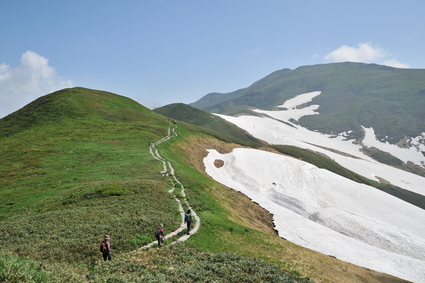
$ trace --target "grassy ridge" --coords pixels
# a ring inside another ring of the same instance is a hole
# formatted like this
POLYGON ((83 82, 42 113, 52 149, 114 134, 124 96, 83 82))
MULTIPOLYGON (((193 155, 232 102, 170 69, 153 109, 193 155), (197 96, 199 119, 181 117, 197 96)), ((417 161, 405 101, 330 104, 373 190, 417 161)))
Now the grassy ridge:
POLYGON ((167 224, 169 230, 178 227, 180 222, 176 204, 166 191, 169 186, 168 181, 160 177, 161 164, 151 157, 147 148, 147 142, 165 137, 167 130, 167 120, 126 98, 106 93, 78 88, 63 91, 41 98, 31 105, 40 105, 40 101, 49 101, 38 107, 27 106, 23 112, 15 112, 3 122, 8 132, 1 139, 2 146, 1 150, 2 162, 0 166, 0 231, 0 250, 38 260, 57 262, 90 264, 99 257, 96 243, 100 241, 104 234, 109 234, 114 238, 113 247, 116 253, 125 252, 135 248, 132 240, 136 237, 145 236, 153 240, 153 231, 160 220, 167 224), (49 105, 55 105, 60 109, 72 109, 57 114, 49 105))
POLYGON ((155 112, 172 119, 185 122, 194 125, 202 127, 204 132, 206 128, 207 129, 221 133, 230 136, 226 139, 230 139, 230 137, 236 138, 246 142, 253 143, 260 143, 260 141, 249 134, 243 131, 239 128, 223 119, 217 116, 210 113, 193 107, 182 103, 177 103, 168 105, 158 108, 154 109, 155 112))
MULTIPOLYGON (((148 142, 158 140, 167 134, 168 123, 167 119, 123 97, 97 91, 76 88, 58 92, 41 98, 23 109, 1 120, 2 134, 0 138, 2 162, 0 166, 0 278, 7 278, 11 282, 95 282, 111 279, 115 282, 140 282, 140 273, 152 278, 158 272, 143 264, 135 265, 128 261, 129 252, 148 241, 153 240, 153 232, 158 223, 165 223, 166 232, 176 229, 181 222, 176 203, 167 192, 171 185, 159 172, 162 168, 161 163, 155 160, 148 151, 148 142), (112 270, 107 265, 96 268, 100 258, 98 245, 105 233, 111 235, 113 255, 112 270), (53 109, 65 110, 58 114, 53 109), (32 259, 28 264, 24 257, 32 259), (136 268, 141 272, 133 272, 136 268)), ((199 176, 210 185, 211 180, 192 168, 189 173, 178 177, 193 190, 190 196, 196 210, 205 216, 216 212, 214 224, 222 231, 234 226, 229 219, 220 224, 226 217, 226 212, 205 189, 204 184, 198 184, 199 176)), ((191 259, 193 273, 219 258, 220 264, 215 263, 215 270, 225 270, 230 261, 250 262, 252 260, 228 256, 204 258, 201 252, 197 252, 197 256, 191 259)), ((161 145, 161 152, 170 157, 182 153, 173 146, 173 140, 161 145)), ((178 172, 187 170, 187 164, 172 164, 178 172)), ((202 238, 217 238, 217 231, 208 229, 203 231, 211 234, 202 238)), ((178 278, 189 269, 185 268, 167 276, 178 278)), ((288 273, 277 268, 274 276, 282 276, 288 273)), ((255 272, 266 272, 270 267, 265 265, 255 272)), ((136 257, 136 262, 147 254, 143 253, 136 257)), ((207 241, 194 250, 206 247, 207 241)), ((157 266, 154 257, 149 265, 157 266)), ((181 130, 189 136, 192 130, 181 130)), ((300 278, 294 273, 290 278, 300 278)), ((207 217, 205 227, 209 226, 207 217)), ((184 139, 179 136, 176 141, 184 139)), ((216 239, 215 244, 221 245, 216 239)))

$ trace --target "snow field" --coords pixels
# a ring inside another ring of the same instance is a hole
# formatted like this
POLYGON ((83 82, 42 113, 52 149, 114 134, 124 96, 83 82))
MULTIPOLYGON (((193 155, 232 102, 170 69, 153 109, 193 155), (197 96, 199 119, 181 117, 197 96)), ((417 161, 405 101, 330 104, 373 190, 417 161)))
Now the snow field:
MULTIPOLYGON (((274 111, 254 110, 257 112, 267 115, 267 117, 247 116, 239 116, 237 117, 215 114, 245 130, 255 137, 273 144, 290 145, 323 153, 346 168, 354 172, 372 180, 379 181, 378 177, 385 179, 394 185, 419 194, 425 195, 425 178, 378 162, 362 153, 359 145, 353 144, 353 140, 346 140, 343 133, 331 137, 322 133, 314 132, 288 121, 292 118, 297 120, 304 115, 312 115, 312 109, 317 109, 319 105, 313 105, 300 109, 294 108, 295 102, 303 104, 311 100, 313 96, 317 96, 319 92, 314 92, 297 96, 290 104, 291 109, 280 111, 274 111), (340 152, 331 151, 329 148, 340 152)), ((414 147, 407 149, 402 149, 395 145, 391 145, 377 141, 373 131, 365 127, 366 135, 364 140, 367 146, 373 146, 390 153, 402 160, 409 160, 417 164, 425 163, 425 156, 414 147)), ((424 146, 418 145, 420 150, 424 146)), ((414 140, 420 140, 419 136, 414 140)))
MULTIPOLYGON (((212 149, 204 160, 207 174, 217 181, 245 194, 273 214, 276 227, 281 237, 303 246, 348 262, 415 282, 425 282, 425 210, 419 208, 369 186, 359 184, 328 171, 286 156, 252 149, 235 149, 231 153, 221 154, 212 149), (216 159, 224 160, 224 166, 220 168, 213 166, 216 159)), ((368 178, 378 181, 382 178, 401 188, 425 195, 425 178, 380 163, 363 154, 360 150, 360 146, 345 138, 345 133, 331 136, 311 131, 292 122, 306 115, 317 115, 318 104, 300 109, 296 107, 310 101, 321 92, 312 92, 297 96, 281 105, 282 111, 267 111, 256 109, 256 112, 264 114, 264 117, 248 116, 235 117, 216 114, 255 136, 272 144, 290 145, 319 152, 326 155, 346 168, 368 178)), ((420 151, 425 151, 425 146, 419 142, 425 138, 425 133, 418 137, 412 139, 413 147, 406 149, 378 141, 372 128, 364 128, 366 134, 362 144, 369 147, 373 146, 390 153, 405 162, 410 161, 420 165, 425 164, 425 158, 420 151)))
POLYGON ((253 149, 234 149, 231 153, 221 154, 214 150, 210 150, 208 155, 204 160, 207 174, 219 182, 242 192, 273 214, 276 227, 280 236, 290 241, 342 260, 416 282, 425 282, 425 215, 425 211, 371 187, 351 181, 331 172, 316 167, 310 164, 285 156, 253 149), (224 166, 220 168, 213 166, 216 159, 224 160, 224 166))

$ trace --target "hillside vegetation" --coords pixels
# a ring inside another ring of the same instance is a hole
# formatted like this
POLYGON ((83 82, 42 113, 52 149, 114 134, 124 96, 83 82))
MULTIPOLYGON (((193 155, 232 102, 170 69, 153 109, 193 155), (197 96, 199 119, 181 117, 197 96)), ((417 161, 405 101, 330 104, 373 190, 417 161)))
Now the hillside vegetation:
POLYGON ((170 118, 174 120, 182 121, 193 125, 200 126, 199 131, 214 135, 213 131, 221 133, 221 136, 226 135, 227 141, 232 139, 236 141, 235 138, 247 142, 252 146, 256 145, 253 143, 260 143, 262 142, 234 125, 219 117, 210 113, 182 103, 175 103, 154 109, 155 112, 162 115, 170 118), (213 130, 211 131, 206 131, 206 129, 213 130))
POLYGON ((334 258, 297 246, 278 237, 273 229, 272 216, 243 195, 217 183, 203 173, 202 160, 207 148, 225 151, 242 145, 229 142, 223 134, 219 139, 185 123, 178 123, 178 136, 158 146, 161 155, 172 163, 177 177, 185 186, 188 200, 201 219, 201 229, 186 242, 173 246, 166 242, 164 247, 140 251, 136 249, 153 240, 153 232, 159 223, 164 223, 166 232, 174 230, 182 223, 176 202, 167 191, 172 185, 160 172, 163 166, 149 154, 148 143, 166 137, 169 124, 168 119, 125 97, 106 92, 79 88, 71 88, 43 96, 16 112, 0 120, 1 157, 0 170, 0 282, 213 282, 312 282, 307 277, 318 282, 404 282, 396 278, 342 262, 334 258), (100 261, 99 244, 105 234, 111 235, 113 262, 100 261))
POLYGON ((406 137, 415 137, 420 135, 425 128, 425 115, 423 110, 425 106, 425 70, 419 69, 401 69, 373 64, 353 63, 348 62, 309 66, 303 66, 293 70, 285 69, 274 72, 246 88, 225 94, 211 93, 190 105, 211 112, 233 115, 240 113, 249 113, 251 108, 271 110, 297 95, 313 91, 322 91, 321 95, 314 98, 310 104, 321 105, 317 111, 320 115, 302 117, 299 121, 302 126, 328 134, 352 131, 352 137, 359 140, 363 135, 361 125, 367 127, 373 127, 378 139, 395 143, 406 137))

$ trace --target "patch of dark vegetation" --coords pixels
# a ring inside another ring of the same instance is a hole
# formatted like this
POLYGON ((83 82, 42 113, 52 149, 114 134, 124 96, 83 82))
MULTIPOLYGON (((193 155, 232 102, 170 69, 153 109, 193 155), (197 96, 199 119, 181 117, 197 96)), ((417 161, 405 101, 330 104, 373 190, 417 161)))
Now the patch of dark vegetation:
POLYGON ((381 163, 389 165, 405 171, 425 177, 425 168, 421 166, 417 165, 412 162, 408 161, 410 162, 405 163, 401 160, 395 157, 389 153, 382 151, 374 147, 369 148, 367 147, 363 147, 362 150, 365 154, 371 157, 381 163))
POLYGON ((117 184, 111 184, 97 188, 89 188, 81 189, 72 193, 63 200, 63 204, 69 204, 84 200, 97 198, 113 196, 120 196, 125 195, 129 193, 128 189, 124 187, 117 184))
POLYGON ((369 148, 367 147, 363 147, 362 150, 365 154, 371 157, 381 163, 386 164, 392 166, 399 166, 403 165, 403 161, 395 157, 389 153, 382 151, 374 147, 369 148))

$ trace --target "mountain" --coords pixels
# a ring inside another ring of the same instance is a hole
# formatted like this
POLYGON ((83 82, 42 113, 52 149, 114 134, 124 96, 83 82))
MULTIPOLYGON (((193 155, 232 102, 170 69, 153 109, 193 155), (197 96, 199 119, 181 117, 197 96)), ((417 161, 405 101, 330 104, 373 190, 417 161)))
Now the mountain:
MULTIPOLYGON (((406 282, 395 277, 353 265, 297 245, 276 236, 272 215, 244 195, 213 180, 204 173, 203 160, 209 148, 230 153, 234 147, 244 147, 234 138, 230 142, 223 134, 219 140, 206 131, 182 122, 174 129, 178 136, 170 136, 170 123, 168 119, 123 96, 107 92, 82 88, 70 88, 43 96, 15 112, 0 120, 0 254, 0 281, 11 282, 99 282, 103 281, 138 282, 155 282, 162 281, 187 282, 247 280, 253 277, 276 282, 311 282, 307 276, 318 282, 356 282, 360 276, 364 282, 406 282), (164 223, 166 234, 176 230, 182 223, 176 199, 168 192, 176 179, 185 186, 186 196, 177 191, 180 200, 187 199, 201 220, 201 229, 186 242, 174 246, 169 244, 182 235, 173 236, 162 249, 135 250, 154 239, 154 230, 159 223, 164 223), (102 263, 98 245, 105 234, 111 235, 113 262, 102 263), (177 170, 168 176, 161 174, 163 163, 153 156, 150 144, 163 141, 154 148, 177 170)), ((261 148, 273 152, 278 152, 262 143, 261 148)))
POLYGON ((282 152, 303 149, 329 159, 350 172, 347 176, 337 169, 328 170, 346 177, 353 173, 367 179, 370 183, 351 177, 352 182, 310 165, 261 151, 236 149, 228 153, 211 150, 203 162, 208 174, 221 183, 242 192, 273 214, 279 235, 302 246, 335 256, 346 261, 416 282, 424 282, 425 274, 425 227, 420 219, 424 218, 425 146, 425 70, 398 69, 373 64, 340 63, 301 67, 294 70, 283 70, 275 72, 247 88, 226 94, 209 94, 192 105, 211 112, 245 130, 255 137, 269 143, 282 152), (386 194, 372 188, 380 188, 373 181, 386 186, 386 194), (396 196, 395 191, 406 193, 411 197, 396 196), (414 205, 412 199, 421 200, 414 205))
POLYGON ((227 138, 233 137, 252 143, 262 143, 257 139, 256 139, 246 132, 237 127, 223 119, 210 113, 188 105, 181 103, 167 105, 159 108, 154 109, 155 112, 162 115, 176 120, 181 121, 215 131, 219 132, 228 136, 227 138))
POLYGON ((302 107, 313 105, 321 105, 317 110, 319 115, 302 117, 298 122, 302 127, 328 134, 349 133, 350 138, 359 140, 365 135, 362 127, 373 128, 378 140, 392 144, 399 143, 410 147, 413 138, 421 136, 425 129, 425 69, 401 69, 373 64, 354 63, 347 62, 298 67, 296 70, 285 69, 274 72, 246 88, 229 93, 210 93, 190 105, 211 112, 230 115, 247 113, 252 114, 251 109, 275 110, 287 100, 301 94, 320 90, 321 94, 302 107))
POLYGON ((355 143, 344 135, 326 135, 306 129, 298 124, 297 120, 306 115, 318 116, 313 112, 318 106, 301 107, 322 93, 317 91, 298 95, 293 99, 287 100, 283 105, 284 110, 266 111, 268 110, 253 110, 264 117, 245 115, 237 116, 217 115, 246 130, 256 137, 267 142, 281 152, 296 157, 296 159, 259 150, 235 148, 232 152, 220 152, 211 149, 203 161, 207 174, 221 183, 242 192, 273 214, 275 224, 280 236, 295 243, 358 265, 416 282, 425 282, 425 225, 422 220, 425 216, 425 178, 379 162, 369 157, 363 149, 366 146, 372 146, 385 151, 406 161, 422 166, 425 157, 415 148, 407 149, 376 140, 371 129, 365 129, 365 137, 361 144, 355 143))

